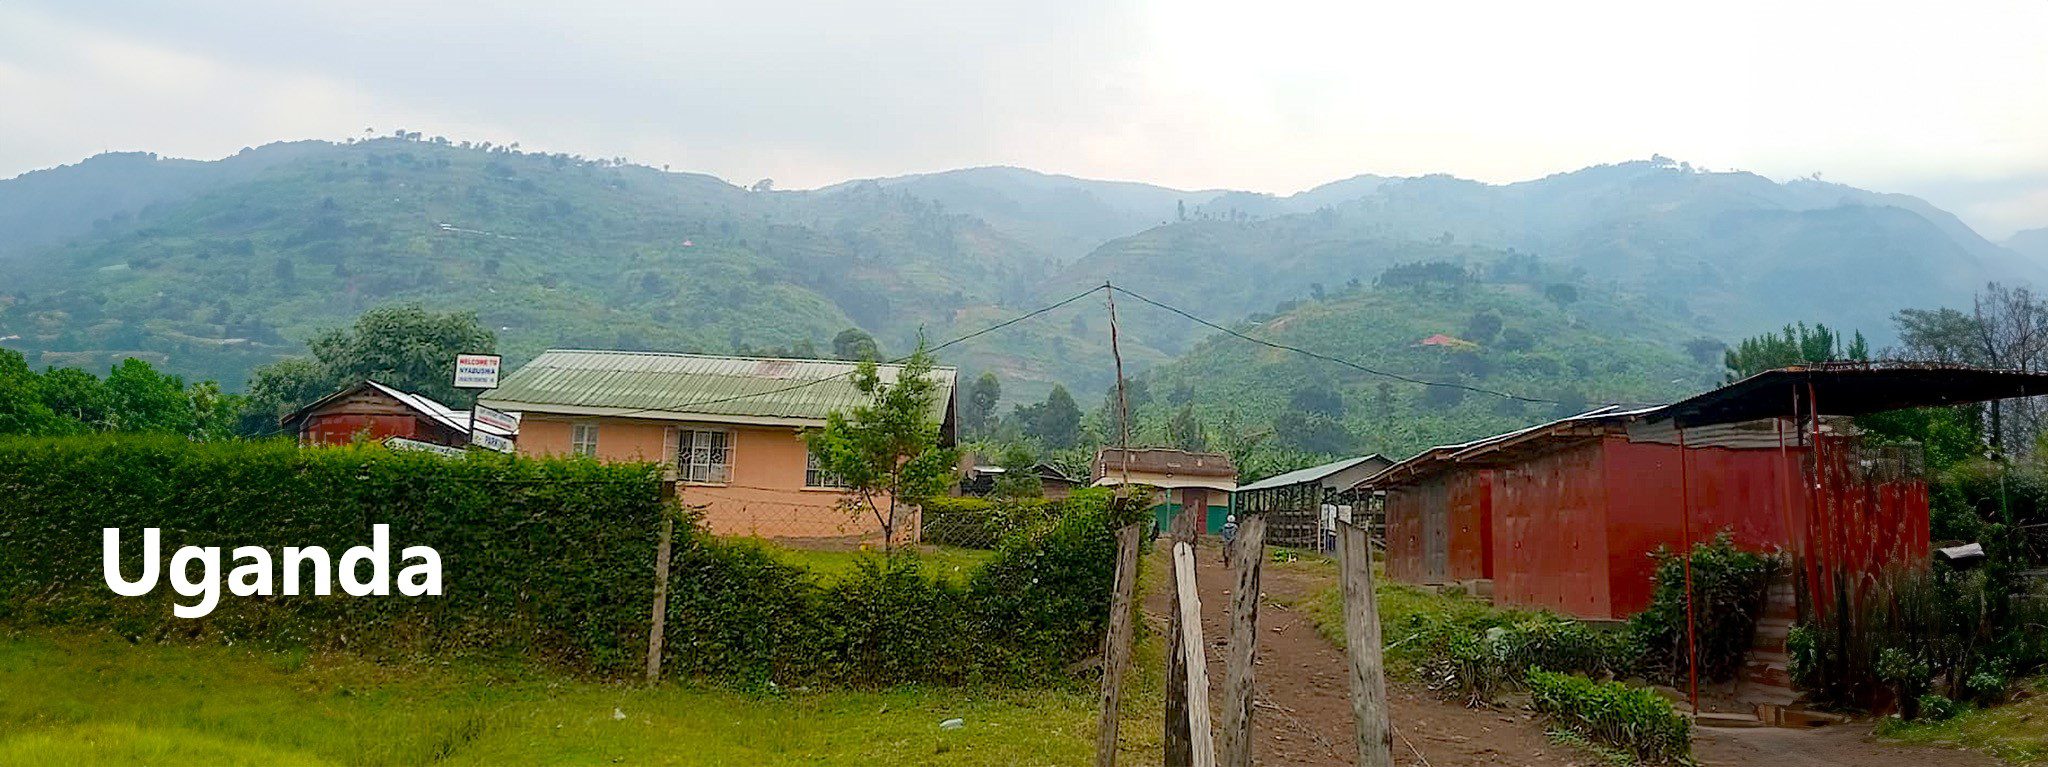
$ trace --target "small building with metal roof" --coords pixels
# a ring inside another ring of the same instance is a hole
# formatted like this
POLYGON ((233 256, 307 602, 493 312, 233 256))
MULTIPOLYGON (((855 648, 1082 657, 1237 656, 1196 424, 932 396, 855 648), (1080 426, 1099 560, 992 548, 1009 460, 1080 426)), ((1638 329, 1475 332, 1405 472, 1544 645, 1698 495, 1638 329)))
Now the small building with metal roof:
MULTIPOLYGON (((279 424, 286 430, 294 433, 302 446, 343 445, 361 440, 380 441, 397 438, 461 449, 471 442, 469 411, 453 409, 427 396, 404 391, 367 379, 321 398, 283 417, 279 424)), ((516 438, 517 432, 479 423, 476 431, 507 439, 516 438)))
MULTIPOLYGON (((684 504, 703 508, 703 521, 713 534, 795 539, 864 540, 880 534, 878 522, 842 507, 850 495, 817 466, 802 437, 806 431, 822 428, 831 414, 871 403, 852 381, 857 362, 628 351, 549 350, 509 375, 479 400, 490 407, 523 412, 519 450, 523 454, 591 456, 600 460, 651 461, 666 466, 684 504)), ((941 443, 951 446, 955 436, 954 367, 934 367, 929 374, 938 391, 928 415, 940 427, 941 443)), ((903 366, 882 364, 877 371, 882 382, 894 384, 903 366)), ((914 517, 897 528, 914 537, 918 528, 914 517)))
POLYGON ((1203 528, 1212 533, 1220 532, 1230 509, 1230 496, 1237 486, 1237 468, 1228 454, 1193 452, 1167 448, 1123 448, 1105 447, 1098 451, 1091 465, 1094 487, 1112 487, 1126 484, 1158 488, 1165 492, 1153 509, 1158 530, 1167 530, 1183 509, 1197 509, 1203 514, 1203 528))
POLYGON ((1238 514, 1255 513, 1265 516, 1267 541, 1275 545, 1324 550, 1334 545, 1335 523, 1339 517, 1349 520, 1354 509, 1363 510, 1370 506, 1369 493, 1361 495, 1351 491, 1362 481, 1388 468, 1392 462, 1379 454, 1352 457, 1284 473, 1239 486, 1232 496, 1232 510, 1238 514))

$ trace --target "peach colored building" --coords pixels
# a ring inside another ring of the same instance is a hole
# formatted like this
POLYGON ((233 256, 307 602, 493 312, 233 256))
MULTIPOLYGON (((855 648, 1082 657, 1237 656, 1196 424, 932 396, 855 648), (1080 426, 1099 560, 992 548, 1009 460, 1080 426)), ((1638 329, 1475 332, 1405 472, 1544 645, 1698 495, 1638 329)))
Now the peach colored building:
MULTIPOLYGON (((878 538, 881 527, 872 514, 847 509, 850 494, 817 469, 803 440, 804 432, 822 427, 831 411, 845 412, 867 400, 850 382, 856 362, 759 358, 642 352, 549 350, 516 371, 481 399, 487 406, 523 413, 517 449, 524 455, 587 455, 604 461, 649 461, 664 464, 682 502, 703 509, 703 520, 713 534, 841 542, 878 538)), ((931 415, 941 426, 941 439, 950 445, 954 429, 952 394, 956 373, 952 368, 934 368, 939 390, 931 415)), ((899 538, 912 539, 918 529, 916 509, 898 510, 899 538)), ((901 366, 882 365, 882 380, 893 381, 901 366)))

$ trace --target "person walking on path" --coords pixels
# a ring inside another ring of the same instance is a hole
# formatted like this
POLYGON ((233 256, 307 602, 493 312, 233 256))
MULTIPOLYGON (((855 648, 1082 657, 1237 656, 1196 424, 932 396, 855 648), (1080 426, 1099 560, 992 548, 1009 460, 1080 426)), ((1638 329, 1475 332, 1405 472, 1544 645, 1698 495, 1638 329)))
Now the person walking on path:
POLYGON ((1232 558, 1233 544, 1238 528, 1238 523, 1235 515, 1228 515, 1221 529, 1223 565, 1229 568, 1232 558))

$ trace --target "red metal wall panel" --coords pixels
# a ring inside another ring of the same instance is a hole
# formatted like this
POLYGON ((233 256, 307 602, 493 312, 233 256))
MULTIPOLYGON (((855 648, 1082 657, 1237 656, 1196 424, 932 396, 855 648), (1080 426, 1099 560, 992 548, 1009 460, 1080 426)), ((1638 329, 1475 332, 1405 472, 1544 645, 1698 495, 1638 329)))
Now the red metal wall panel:
POLYGON ((1495 471, 1491 497, 1494 593, 1497 604, 1547 609, 1569 616, 1597 619, 1612 618, 1607 572, 1609 557, 1606 490, 1599 442, 1572 447, 1495 471))
POLYGON ((1448 576, 1451 581, 1493 578, 1491 497, 1493 484, 1492 471, 1457 472, 1446 478, 1446 494, 1448 530, 1448 576))
POLYGON ((370 415, 336 413, 314 415, 307 418, 301 432, 301 443, 311 445, 348 445, 360 435, 371 441, 377 441, 390 437, 420 438, 421 426, 417 418, 397 415, 370 415))
POLYGON ((1440 487, 1431 482, 1388 489, 1385 503, 1386 576, 1393 580, 1409 583, 1423 583, 1421 516, 1425 507, 1432 499, 1442 497, 1433 489, 1440 487))
POLYGON ((1788 550, 1788 518, 1803 517, 1803 504, 1794 491, 1793 507, 1786 507, 1787 465, 1776 449, 1689 448, 1685 451, 1687 464, 1681 474, 1677 444, 1629 442, 1625 437, 1609 437, 1605 442, 1608 481, 1610 545, 1608 568, 1614 618, 1624 618, 1647 608, 1652 597, 1655 563, 1650 553, 1662 547, 1680 551, 1687 541, 1685 522, 1689 504, 1692 542, 1707 541, 1720 532, 1731 531, 1737 545, 1750 550, 1777 551, 1788 550))

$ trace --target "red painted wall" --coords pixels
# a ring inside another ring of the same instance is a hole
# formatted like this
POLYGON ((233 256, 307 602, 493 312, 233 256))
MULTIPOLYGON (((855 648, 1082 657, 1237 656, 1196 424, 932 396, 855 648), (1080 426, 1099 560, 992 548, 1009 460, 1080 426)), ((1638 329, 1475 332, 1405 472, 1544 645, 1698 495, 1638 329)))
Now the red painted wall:
POLYGON ((1691 541, 1707 541, 1723 530, 1731 532, 1737 545, 1750 550, 1781 551, 1790 549, 1788 520, 1804 518, 1804 499, 1798 496, 1798 483, 1791 484, 1791 506, 1787 506, 1787 480, 1802 451, 1790 450, 1783 456, 1775 449, 1688 448, 1683 473, 1679 465, 1680 448, 1673 444, 1633 443, 1622 437, 1608 437, 1603 444, 1608 496, 1610 617, 1623 618, 1646 609, 1652 597, 1655 562, 1648 554, 1663 546, 1675 551, 1684 548, 1689 505, 1691 541))
POLYGON ((1448 576, 1453 582, 1493 577, 1491 493, 1494 485, 1491 471, 1453 473, 1446 477, 1448 576))
POLYGON ((1385 500, 1386 526, 1386 574, 1390 579, 1410 583, 1423 583, 1424 569, 1422 561, 1422 534, 1421 513, 1427 504, 1443 502, 1442 486, 1432 481, 1389 489, 1385 500))
POLYGON ((302 445, 348 445, 360 435, 365 435, 369 441, 378 441, 394 436, 421 440, 422 427, 416 417, 395 415, 371 415, 334 413, 308 416, 299 436, 302 445))
POLYGON ((1608 572, 1610 556, 1605 471, 1599 443, 1589 443, 1539 457, 1496 472, 1492 497, 1495 600, 1498 604, 1547 609, 1575 617, 1602 619, 1612 617, 1608 572))

